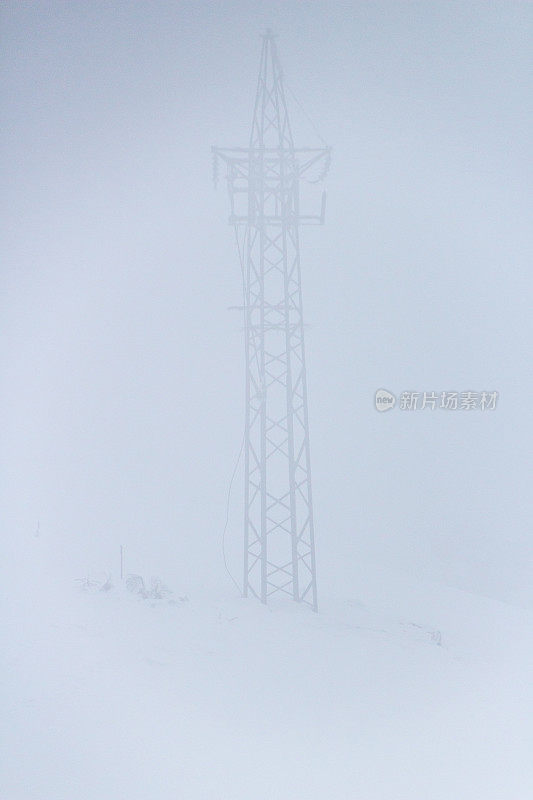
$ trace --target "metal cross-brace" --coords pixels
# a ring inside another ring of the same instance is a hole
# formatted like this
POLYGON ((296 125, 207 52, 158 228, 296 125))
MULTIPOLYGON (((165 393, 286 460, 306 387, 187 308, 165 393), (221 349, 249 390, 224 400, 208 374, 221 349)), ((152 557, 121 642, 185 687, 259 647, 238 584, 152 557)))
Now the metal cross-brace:
POLYGON ((229 224, 234 225, 243 275, 246 371, 244 557, 243 595, 250 593, 265 602, 273 593, 282 592, 317 609, 317 595, 305 357, 298 227, 302 224, 324 224, 325 192, 319 214, 301 214, 299 199, 299 184, 302 177, 322 176, 329 164, 330 148, 294 148, 279 60, 273 33, 264 36, 249 148, 213 148, 216 170, 219 159, 225 163, 230 202, 229 224))

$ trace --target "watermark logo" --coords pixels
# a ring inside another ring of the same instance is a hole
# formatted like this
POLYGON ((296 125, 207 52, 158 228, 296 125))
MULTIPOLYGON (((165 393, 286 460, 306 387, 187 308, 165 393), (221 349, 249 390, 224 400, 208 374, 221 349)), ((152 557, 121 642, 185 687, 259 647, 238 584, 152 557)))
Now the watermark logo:
MULTIPOLYGON (((495 410, 500 394, 496 391, 469 391, 454 391, 402 391, 399 396, 398 408, 403 411, 427 410, 466 411, 478 410, 485 411, 495 410)), ((384 389, 378 389, 375 394, 375 406, 378 411, 386 411, 395 407, 396 399, 395 395, 384 389)))
POLYGON ((396 402, 396 398, 394 394, 384 389, 378 389, 375 394, 375 406, 377 410, 382 412, 387 411, 393 408, 396 402))

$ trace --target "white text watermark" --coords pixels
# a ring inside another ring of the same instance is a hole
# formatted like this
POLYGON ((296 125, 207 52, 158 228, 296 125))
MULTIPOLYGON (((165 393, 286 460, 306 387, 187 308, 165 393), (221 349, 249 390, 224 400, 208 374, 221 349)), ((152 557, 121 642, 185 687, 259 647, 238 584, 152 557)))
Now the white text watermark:
POLYGON ((388 390, 378 389, 375 394, 375 408, 381 412, 390 410, 397 405, 400 410, 408 411, 421 410, 470 411, 474 410, 489 411, 496 408, 499 396, 498 391, 405 391, 401 392, 398 398, 388 390))

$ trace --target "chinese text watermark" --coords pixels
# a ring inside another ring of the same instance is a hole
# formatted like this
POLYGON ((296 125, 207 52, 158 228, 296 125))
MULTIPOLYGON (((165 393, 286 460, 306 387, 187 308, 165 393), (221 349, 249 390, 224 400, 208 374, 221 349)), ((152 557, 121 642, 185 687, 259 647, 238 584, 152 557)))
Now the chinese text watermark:
POLYGON ((440 409, 450 411, 470 411, 475 410, 488 411, 496 409, 499 395, 497 391, 404 391, 400 393, 398 401, 394 394, 384 389, 378 389, 375 394, 375 406, 378 411, 388 411, 398 404, 398 408, 403 411, 426 410, 433 410, 440 409))

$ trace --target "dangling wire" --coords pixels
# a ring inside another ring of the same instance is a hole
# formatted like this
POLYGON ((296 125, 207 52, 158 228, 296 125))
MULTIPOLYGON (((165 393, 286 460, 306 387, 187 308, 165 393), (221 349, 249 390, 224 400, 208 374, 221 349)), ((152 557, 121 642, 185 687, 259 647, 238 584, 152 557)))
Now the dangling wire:
POLYGON ((212 163, 212 176, 213 184, 215 188, 218 186, 219 174, 218 167, 219 169, 219 164, 217 154, 216 152, 213 152, 212 163))
POLYGON ((244 446, 245 438, 244 433, 243 435, 239 451, 237 458, 229 484, 227 493, 226 504, 226 515, 224 527, 222 535, 222 551, 225 570, 235 585, 240 595, 242 595, 242 589, 232 574, 228 566, 226 557, 225 546, 225 537, 229 519, 229 515, 231 492, 234 480, 240 461, 244 446))
POLYGON ((316 179, 311 180, 302 176, 302 180, 310 184, 314 184, 322 182, 325 178, 329 170, 331 162, 331 155, 329 149, 324 160, 324 165, 320 173, 316 179))
POLYGON ((327 143, 321 135, 312 119, 307 112, 294 93, 288 84, 284 80, 284 84, 306 118, 312 127, 314 131, 324 146, 328 147, 327 143))
POLYGON ((302 175, 300 176, 302 180, 309 184, 316 184, 322 182, 326 176, 329 170, 331 161, 330 147, 324 139, 313 121, 290 87, 285 83, 286 88, 312 127, 315 133, 327 150, 322 169, 317 178, 313 179, 306 178, 302 175))
MULTIPOLYGON (((226 502, 226 513, 225 522, 222 535, 222 552, 225 570, 240 594, 243 595, 243 590, 229 569, 227 562, 225 546, 225 539, 229 520, 229 516, 231 493, 233 484, 241 458, 245 442, 245 432, 243 432, 240 448, 230 480, 227 493, 226 502)), ((235 225, 235 236, 241 270, 243 298, 243 311, 246 312, 245 270, 244 269, 244 258, 239 241, 237 232, 237 228, 235 225)))

